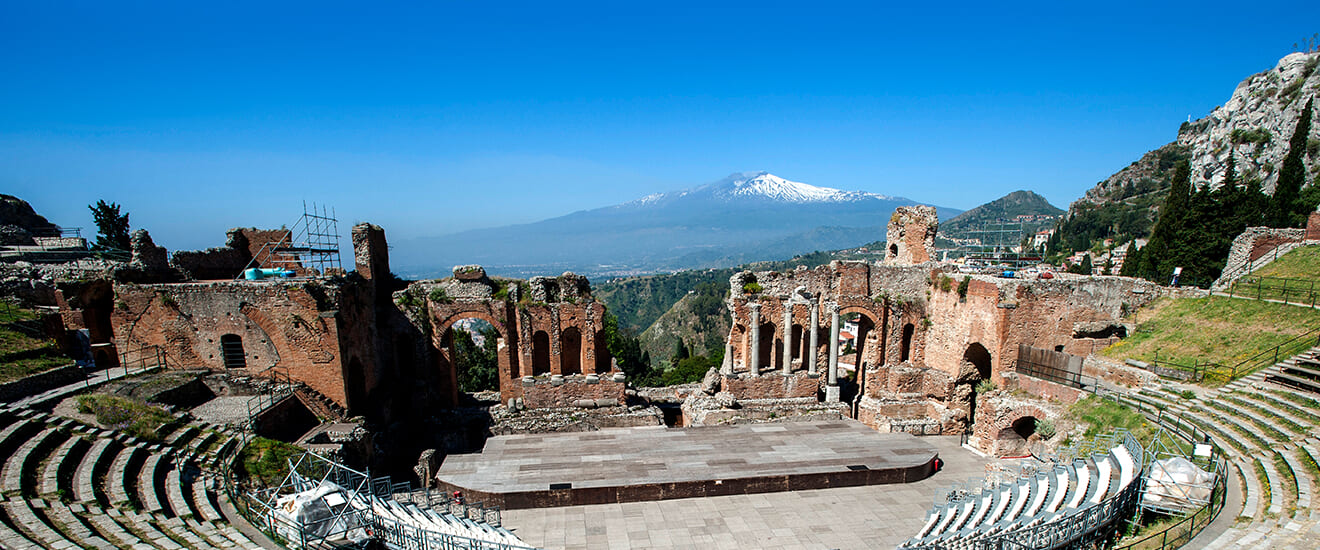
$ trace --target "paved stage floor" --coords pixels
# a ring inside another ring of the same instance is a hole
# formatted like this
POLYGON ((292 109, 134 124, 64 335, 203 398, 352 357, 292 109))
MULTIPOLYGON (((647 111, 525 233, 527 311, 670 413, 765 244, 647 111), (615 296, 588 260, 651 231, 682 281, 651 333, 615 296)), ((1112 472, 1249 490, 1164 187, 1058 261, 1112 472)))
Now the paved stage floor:
POLYGON ((437 475, 440 480, 466 489, 494 493, 547 490, 552 484, 569 483, 575 488, 637 486, 651 484, 850 472, 858 470, 902 470, 926 465, 936 454, 936 449, 921 439, 904 433, 881 434, 856 421, 835 420, 667 429, 663 427, 605 429, 600 431, 490 437, 481 453, 447 457, 437 475))
POLYGON ((937 491, 946 490, 952 482, 985 476, 987 464, 998 461, 979 456, 959 446, 960 436, 931 436, 918 439, 937 448, 945 469, 922 481, 913 483, 612 504, 504 511, 503 523, 528 544, 549 549, 700 548, 834 549, 893 548, 918 531, 937 491))

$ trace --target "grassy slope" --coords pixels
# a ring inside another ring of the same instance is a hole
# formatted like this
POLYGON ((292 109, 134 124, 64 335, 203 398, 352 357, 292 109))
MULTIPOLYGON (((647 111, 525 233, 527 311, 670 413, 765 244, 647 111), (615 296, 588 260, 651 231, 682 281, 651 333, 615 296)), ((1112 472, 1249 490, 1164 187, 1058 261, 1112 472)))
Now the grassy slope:
POLYGON ((1320 279, 1320 246, 1304 246, 1293 250, 1253 273, 1252 277, 1272 277, 1296 279, 1307 279, 1311 280, 1320 279))
POLYGON ((1160 360, 1190 365, 1195 361, 1209 361, 1231 366, 1310 330, 1320 326, 1320 311, 1308 308, 1258 301, 1221 297, 1196 299, 1162 299, 1134 314, 1138 325, 1136 333, 1104 350, 1105 356, 1121 360, 1131 358, 1149 361, 1158 353, 1160 360))
POLYGON ((71 364, 71 360, 61 354, 51 341, 37 338, 22 330, 16 328, 16 323, 35 320, 37 316, 35 312, 4 305, 0 305, 0 383, 16 380, 28 375, 71 364))

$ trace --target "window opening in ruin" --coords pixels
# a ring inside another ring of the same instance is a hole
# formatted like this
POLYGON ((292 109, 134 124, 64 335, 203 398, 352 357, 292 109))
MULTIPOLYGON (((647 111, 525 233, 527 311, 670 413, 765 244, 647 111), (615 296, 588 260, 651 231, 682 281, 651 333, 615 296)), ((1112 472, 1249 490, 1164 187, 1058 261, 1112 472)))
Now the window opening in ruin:
POLYGON ((1057 352, 1063 352, 1065 348, 1065 345, 1056 345, 1053 349, 1057 352))
POLYGON ((544 331, 537 331, 533 336, 532 376, 550 373, 550 342, 548 334, 544 331))
POLYGON ((577 327, 568 327, 561 332, 561 373, 564 375, 577 374, 581 373, 581 360, 582 344, 581 333, 577 327))
POLYGON ((910 358, 911 346, 915 328, 912 322, 904 325, 902 332, 902 339, 900 351, 900 362, 909 360, 910 358))
POLYGON ((891 255, 896 256, 898 253, 898 248, 896 244, 893 244, 889 245, 889 251, 891 255))
POLYGON ((595 372, 599 374, 610 372, 611 368, 611 357, 607 347, 605 331, 597 331, 594 339, 595 353, 595 372))
POLYGON ((442 339, 442 343, 447 349, 447 355, 451 360, 459 391, 470 393, 482 391, 495 391, 499 389, 499 374, 497 348, 500 334, 490 322, 479 318, 463 318, 452 324, 442 339))
POLYGON ((873 364, 879 364, 870 347, 868 340, 876 325, 869 315, 854 311, 843 314, 840 318, 841 322, 838 364, 839 368, 840 399, 851 403, 856 396, 864 392, 865 376, 865 369, 873 364))
POLYGON ((223 363, 226 368, 246 368, 246 363, 245 354, 240 336, 233 334, 225 334, 220 337, 220 346, 223 363))

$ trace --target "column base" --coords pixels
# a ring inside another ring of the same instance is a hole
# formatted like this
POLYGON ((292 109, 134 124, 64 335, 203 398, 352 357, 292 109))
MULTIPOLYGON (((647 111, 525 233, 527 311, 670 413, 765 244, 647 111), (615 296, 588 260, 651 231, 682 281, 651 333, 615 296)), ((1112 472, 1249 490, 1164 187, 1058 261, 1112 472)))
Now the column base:
POLYGON ((840 401, 840 390, 839 386, 825 386, 825 401, 833 403, 840 401))

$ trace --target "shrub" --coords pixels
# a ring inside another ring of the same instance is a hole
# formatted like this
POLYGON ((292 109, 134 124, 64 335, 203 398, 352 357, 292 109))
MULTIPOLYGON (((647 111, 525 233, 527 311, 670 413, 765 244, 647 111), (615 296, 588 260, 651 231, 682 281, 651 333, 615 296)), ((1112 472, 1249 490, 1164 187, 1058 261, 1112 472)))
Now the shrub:
POLYGON ((78 396, 78 410, 82 413, 95 415, 97 423, 110 430, 123 432, 147 441, 159 441, 161 437, 157 430, 168 423, 173 419, 173 415, 163 408, 122 397, 102 394, 78 396))
POLYGON ((953 288, 953 279, 947 276, 941 275, 940 278, 939 287, 942 292, 950 292, 953 288))
POLYGON ((991 392, 997 390, 997 385, 991 380, 987 379, 981 381, 976 385, 975 389, 975 393, 980 394, 991 392))
POLYGON ((1230 139, 1234 144, 1249 143, 1260 145, 1268 143, 1272 140, 1272 135, 1270 131, 1262 127, 1249 130, 1239 129, 1234 129, 1230 135, 1230 139))
POLYGON ((1053 422, 1048 419, 1043 418, 1036 421, 1035 432, 1040 435, 1042 439, 1051 439, 1056 433, 1056 428, 1053 423, 1053 422))
POLYGON ((965 276, 958 285, 957 290, 960 299, 965 299, 969 288, 970 282, 970 276, 965 276))
POLYGON ((452 302, 452 300, 444 289, 440 287, 436 287, 431 289, 428 295, 429 299, 434 302, 443 304, 452 302))
POLYGON ((744 294, 758 294, 763 291, 763 287, 759 283, 755 282, 750 282, 743 285, 742 290, 744 294))

